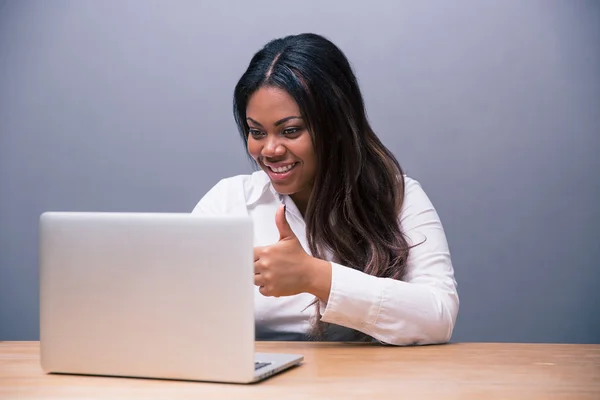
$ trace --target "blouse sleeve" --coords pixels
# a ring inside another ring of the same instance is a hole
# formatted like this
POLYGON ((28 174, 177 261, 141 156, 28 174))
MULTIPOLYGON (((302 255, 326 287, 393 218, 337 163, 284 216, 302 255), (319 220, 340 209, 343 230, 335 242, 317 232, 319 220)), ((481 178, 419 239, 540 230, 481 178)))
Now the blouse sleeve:
POLYGON ((417 244, 410 249, 407 261, 407 272, 402 281, 388 278, 375 277, 345 266, 332 263, 332 285, 327 303, 321 303, 321 317, 322 321, 348 327, 362 332, 381 342, 394 345, 406 345, 443 343, 450 340, 459 308, 459 298, 447 240, 439 217, 431 202, 417 181, 405 177, 405 197, 399 223, 410 244, 417 244))

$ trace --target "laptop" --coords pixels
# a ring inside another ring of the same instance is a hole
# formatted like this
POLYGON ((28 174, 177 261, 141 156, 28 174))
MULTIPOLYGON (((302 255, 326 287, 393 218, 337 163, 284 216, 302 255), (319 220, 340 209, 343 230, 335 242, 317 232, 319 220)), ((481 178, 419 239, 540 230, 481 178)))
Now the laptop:
POLYGON ((40 216, 39 235, 40 301, 40 340, 42 369, 48 373, 60 373, 242 383, 256 382, 303 362, 303 356, 290 354, 255 354, 253 227, 250 217, 205 217, 188 214, 156 213, 117 213, 47 212, 40 216))

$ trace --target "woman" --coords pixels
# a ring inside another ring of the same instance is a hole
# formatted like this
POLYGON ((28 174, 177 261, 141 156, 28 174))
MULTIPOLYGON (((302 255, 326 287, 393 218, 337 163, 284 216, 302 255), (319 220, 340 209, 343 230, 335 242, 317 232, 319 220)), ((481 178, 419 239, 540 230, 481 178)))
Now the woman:
POLYGON ((356 78, 344 54, 329 40, 314 34, 301 34, 271 41, 253 57, 234 91, 234 116, 249 154, 260 168, 256 173, 222 179, 199 202, 193 213, 208 215, 251 215, 255 229, 255 311, 257 340, 301 340, 309 338, 340 341, 371 340, 397 345, 443 343, 450 339, 458 310, 459 303, 451 260, 443 228, 435 210, 418 183, 404 175, 396 159, 377 137, 369 125, 356 78))

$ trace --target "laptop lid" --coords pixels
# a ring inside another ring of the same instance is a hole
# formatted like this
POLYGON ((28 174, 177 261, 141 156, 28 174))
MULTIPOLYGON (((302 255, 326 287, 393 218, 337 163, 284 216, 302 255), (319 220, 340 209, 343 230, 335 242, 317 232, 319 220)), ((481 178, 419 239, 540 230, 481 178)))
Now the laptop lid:
POLYGON ((47 372, 238 382, 248 382, 254 379, 254 339, 253 234, 251 218, 247 217, 201 217, 188 214, 110 213, 78 213, 48 212, 40 217, 39 265, 40 269, 40 334, 42 367, 47 372))

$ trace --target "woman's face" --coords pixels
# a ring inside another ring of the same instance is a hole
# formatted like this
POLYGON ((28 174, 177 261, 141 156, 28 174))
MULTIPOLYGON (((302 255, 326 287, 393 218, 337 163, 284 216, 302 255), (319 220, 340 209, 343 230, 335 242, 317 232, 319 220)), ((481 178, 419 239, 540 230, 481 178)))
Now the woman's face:
POLYGON ((316 172, 316 158, 311 138, 296 102, 287 92, 278 88, 270 87, 261 87, 249 99, 246 110, 247 122, 249 127, 247 147, 249 153, 268 175, 276 191, 281 194, 290 195, 300 210, 304 212, 309 199, 316 172))

